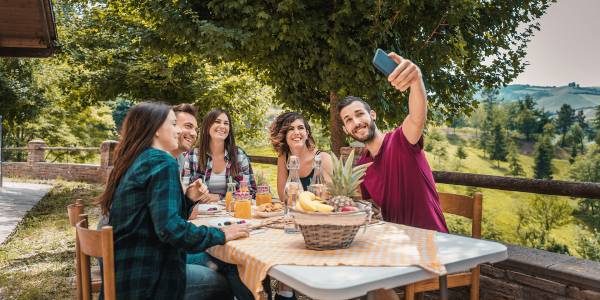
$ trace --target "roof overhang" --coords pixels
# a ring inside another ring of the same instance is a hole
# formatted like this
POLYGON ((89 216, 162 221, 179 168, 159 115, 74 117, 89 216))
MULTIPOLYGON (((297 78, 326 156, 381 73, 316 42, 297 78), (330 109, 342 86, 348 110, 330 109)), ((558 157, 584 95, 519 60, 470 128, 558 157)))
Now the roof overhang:
POLYGON ((23 57, 47 57, 53 54, 57 37, 51 2, 50 0, 0 0, 0 56, 23 57))

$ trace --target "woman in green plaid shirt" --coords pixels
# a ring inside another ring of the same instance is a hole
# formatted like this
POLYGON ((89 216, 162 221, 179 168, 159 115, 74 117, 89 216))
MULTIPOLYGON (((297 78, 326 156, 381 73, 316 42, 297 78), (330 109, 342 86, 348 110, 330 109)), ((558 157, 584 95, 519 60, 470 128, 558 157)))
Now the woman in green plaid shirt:
POLYGON ((115 151, 115 163, 104 191, 99 200, 103 214, 109 216, 109 224, 113 227, 114 237, 116 289, 118 299, 224 299, 232 297, 226 284, 218 288, 216 282, 205 282, 211 279, 201 265, 186 265, 186 253, 195 253, 203 251, 211 246, 223 244, 227 241, 248 236, 249 227, 241 225, 229 226, 223 229, 196 226, 186 221, 195 202, 184 196, 180 182, 177 160, 169 153, 178 147, 178 136, 181 131, 176 125, 176 119, 171 107, 163 103, 145 102, 130 109, 122 126, 121 140, 115 151))

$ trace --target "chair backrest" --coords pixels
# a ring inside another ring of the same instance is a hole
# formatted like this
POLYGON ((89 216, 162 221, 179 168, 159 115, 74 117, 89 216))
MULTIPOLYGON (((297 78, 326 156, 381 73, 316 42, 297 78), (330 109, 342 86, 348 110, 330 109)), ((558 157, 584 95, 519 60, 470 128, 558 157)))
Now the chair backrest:
POLYGON ((76 224, 76 230, 79 255, 81 266, 81 282, 83 298, 85 300, 91 299, 91 273, 89 257, 101 257, 103 269, 103 287, 104 299, 111 300, 116 299, 114 264, 114 255, 113 230, 111 226, 106 226, 99 230, 93 230, 88 228, 88 222, 87 215, 82 215, 82 220, 76 224))
MULTIPOLYGON (((82 220, 81 217, 84 212, 84 207, 83 203, 81 199, 77 199, 74 204, 69 204, 67 207, 69 222, 73 227, 82 220)), ((76 295, 78 300, 82 300, 81 281, 81 265, 79 257, 79 244, 77 241, 77 234, 75 237, 76 241, 75 246, 75 252, 76 274, 76 295)))
POLYGON ((76 199, 74 204, 69 204, 67 207, 68 214, 70 225, 74 226, 81 220, 80 215, 84 214, 84 208, 83 201, 80 199, 76 199))
POLYGON ((461 216, 472 219, 472 230, 471 235, 475 238, 481 238, 482 206, 482 201, 483 195, 479 192, 475 192, 472 197, 461 195, 446 193, 439 193, 440 202, 443 212, 461 216))

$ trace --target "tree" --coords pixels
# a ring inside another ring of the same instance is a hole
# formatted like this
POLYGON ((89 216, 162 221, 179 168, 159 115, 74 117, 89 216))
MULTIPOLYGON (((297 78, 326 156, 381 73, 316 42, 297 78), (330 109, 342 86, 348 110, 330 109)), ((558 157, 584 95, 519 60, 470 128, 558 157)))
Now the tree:
POLYGON ((571 125, 567 134, 566 144, 571 144, 575 149, 579 148, 579 150, 582 154, 584 151, 584 133, 582 129, 579 124, 575 123, 575 124, 571 125))
POLYGON ((440 143, 436 143, 433 147, 432 153, 437 159, 438 165, 441 165, 441 160, 446 158, 448 154, 447 150, 448 144, 447 142, 442 142, 440 143))
MULTIPOLYGON (((569 172, 569 177, 574 180, 584 182, 600 182, 600 154, 596 151, 588 151, 587 154, 579 156, 571 166, 569 172)), ((594 199, 583 199, 579 201, 580 210, 590 216, 597 217, 600 212, 600 200, 594 199)))
POLYGON ((548 131, 552 130, 551 124, 546 126, 547 131, 538 138, 538 141, 535 146, 536 151, 535 158, 534 173, 534 177, 540 179, 552 179, 552 161, 554 154, 554 150, 551 139, 551 133, 548 131))
POLYGON ((194 103, 199 109, 199 118, 211 108, 222 108, 229 111, 236 126, 236 138, 243 142, 256 138, 265 124, 264 116, 274 97, 274 90, 264 83, 264 72, 240 62, 230 62, 219 59, 210 59, 198 51, 181 52, 154 39, 157 35, 154 28, 147 27, 145 21, 135 19, 134 13, 119 10, 120 6, 112 1, 62 1, 56 5, 57 27, 58 34, 61 38, 61 52, 43 64, 53 72, 48 86, 57 86, 62 94, 58 97, 72 106, 83 108, 101 103, 112 103, 119 99, 127 99, 134 104, 151 98, 174 104, 185 102, 194 103))
POLYGON ((450 126, 453 130, 453 134, 456 135, 456 128, 461 128, 466 126, 467 124, 467 122, 464 116, 462 115, 458 115, 460 116, 455 116, 452 120, 450 124, 450 126))
POLYGON ((22 147, 33 138, 31 132, 20 125, 36 119, 41 114, 43 109, 49 106, 50 100, 45 96, 42 88, 36 78, 35 74, 39 67, 39 61, 11 58, 0 58, 0 113, 3 117, 4 132, 3 141, 5 146, 14 147, 22 147))
POLYGON ((511 142, 509 146, 508 160, 509 162, 509 170, 510 170, 508 174, 514 176, 521 176, 525 175, 524 169, 523 168, 519 161, 518 154, 518 150, 516 145, 515 142, 511 142))
POLYGON ((591 233, 585 233, 580 231, 578 234, 578 253, 584 258, 589 260, 600 261, 600 233, 596 230, 591 233))
POLYGON ((459 170, 462 164, 462 160, 466 159, 468 156, 464 149, 464 148, 461 144, 457 149, 456 155, 459 161, 459 166, 458 164, 459 170))
POLYGON ((524 134, 527 141, 531 141, 532 134, 535 133, 538 121, 536 116, 535 103, 530 95, 527 95, 523 101, 519 101, 518 106, 518 112, 516 115, 516 126, 519 131, 524 134))
POLYGON ((479 147, 484 151, 484 158, 486 155, 486 153, 490 152, 490 149, 493 142, 492 138, 492 131, 494 126, 495 120, 495 97, 498 92, 494 90, 484 90, 485 100, 484 99, 485 118, 481 125, 481 134, 479 140, 479 147))
POLYGON ((600 131, 600 105, 597 105, 595 109, 594 119, 592 121, 592 125, 596 131, 600 131))
POLYGON ((543 109, 541 110, 535 110, 536 118, 537 116, 538 123, 536 127, 536 133, 541 134, 544 132, 544 128, 545 128, 547 124, 551 124, 552 122, 551 117, 549 112, 543 110, 543 109))
POLYGON ((492 134, 492 138, 493 142, 491 145, 490 154, 490 160, 496 160, 498 165, 497 166, 499 169, 499 161, 506 161, 507 155, 507 151, 506 138, 502 129, 500 123, 496 123, 493 128, 492 134))
POLYGON ((569 104, 563 104, 560 109, 557 116, 556 123, 556 129, 558 133, 562 135, 561 142, 561 146, 565 147, 565 138, 568 131, 571 126, 575 120, 575 116, 574 111, 569 104))
POLYGON ((439 130, 434 128, 429 132, 428 137, 429 142, 425 146, 425 151, 429 151, 433 154, 437 161, 439 166, 441 163, 441 159, 446 158, 448 153, 447 152, 448 142, 444 134, 442 134, 439 130))
POLYGON ((572 164, 575 162, 576 158, 578 153, 576 144, 573 143, 571 146, 571 153, 569 159, 569 163, 572 164))
POLYGON ((584 114, 583 109, 579 109, 581 110, 577 110, 577 112, 575 116, 575 123, 579 125, 582 130, 584 135, 588 137, 589 139, 593 139, 595 131, 590 126, 586 120, 586 118, 584 114))
POLYGON ((473 95, 479 87, 496 87, 510 82, 523 71, 526 46, 534 32, 540 27, 534 22, 544 14, 552 0, 538 0, 525 3, 500 1, 486 2, 472 0, 443 2, 353 1, 314 2, 298 1, 268 2, 264 1, 250 2, 235 0, 170 2, 156 1, 108 1, 105 10, 127 17, 126 23, 142 27, 148 33, 141 38, 142 44, 183 54, 192 53, 230 61, 242 62, 267 74, 266 82, 276 89, 278 101, 285 106, 330 122, 332 149, 337 152, 345 138, 335 111, 336 104, 346 95, 362 96, 370 102, 379 115, 378 122, 381 128, 396 126, 407 114, 407 94, 398 93, 371 66, 372 52, 378 47, 397 52, 420 65, 429 95, 431 117, 438 114, 442 117, 470 112, 474 104, 473 95))
POLYGON ((529 201, 527 205, 520 206, 517 212, 518 221, 517 232, 522 244, 531 247, 548 250, 553 249, 559 249, 563 248, 565 250, 557 252, 568 252, 565 246, 558 244, 550 238, 551 231, 570 223, 572 218, 571 215, 573 210, 569 204, 568 199, 550 196, 536 196, 533 201, 529 201))
POLYGON ((125 118, 128 111, 133 105, 131 101, 123 99, 119 99, 115 104, 113 109, 112 116, 112 117, 114 121, 116 130, 119 132, 121 128, 121 125, 125 118))

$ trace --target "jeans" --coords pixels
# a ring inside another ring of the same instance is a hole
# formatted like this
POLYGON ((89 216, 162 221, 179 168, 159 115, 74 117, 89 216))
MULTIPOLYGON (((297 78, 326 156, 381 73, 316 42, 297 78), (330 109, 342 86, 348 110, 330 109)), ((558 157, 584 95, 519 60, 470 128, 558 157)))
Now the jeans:
POLYGON ((215 270, 220 274, 225 277, 229 287, 233 293, 237 300, 253 300, 254 298, 251 292, 244 284, 241 280, 236 265, 226 263, 212 257, 204 252, 193 254, 187 254, 187 262, 188 266, 192 265, 196 265, 213 270, 215 270))
POLYGON ((186 287, 184 299, 204 300, 215 299, 231 299, 233 298, 227 281, 224 276, 205 266, 190 264, 186 264, 186 287))

